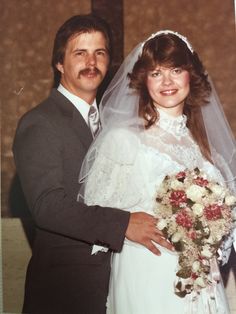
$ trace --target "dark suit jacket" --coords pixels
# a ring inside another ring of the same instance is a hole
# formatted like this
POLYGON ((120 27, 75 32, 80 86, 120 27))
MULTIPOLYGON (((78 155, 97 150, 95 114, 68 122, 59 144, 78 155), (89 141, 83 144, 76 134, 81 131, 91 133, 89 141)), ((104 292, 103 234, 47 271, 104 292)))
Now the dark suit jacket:
POLYGON ((75 106, 57 90, 53 90, 49 98, 26 114, 20 121, 17 129, 13 148, 16 166, 22 187, 37 228, 32 257, 28 267, 26 281, 25 292, 24 313, 57 313, 70 314, 89 313, 93 314, 104 313, 108 286, 110 267, 110 253, 104 253, 100 252, 96 255, 91 255, 92 244, 102 244, 114 251, 121 251, 130 213, 111 208, 102 208, 98 206, 89 207, 76 201, 79 189, 78 178, 82 162, 92 140, 90 130, 75 106))

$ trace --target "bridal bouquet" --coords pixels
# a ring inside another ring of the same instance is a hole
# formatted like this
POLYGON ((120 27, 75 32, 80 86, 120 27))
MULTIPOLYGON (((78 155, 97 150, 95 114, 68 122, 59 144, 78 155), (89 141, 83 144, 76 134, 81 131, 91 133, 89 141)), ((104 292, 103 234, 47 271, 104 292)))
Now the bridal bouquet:
POLYGON ((179 254, 178 262, 177 281, 175 287, 175 292, 181 296, 183 296, 193 291, 198 292, 203 288, 212 283, 212 279, 210 275, 210 267, 214 263, 218 248, 226 235, 229 234, 233 226, 232 207, 236 202, 235 196, 231 195, 228 189, 215 182, 208 180, 206 175, 197 168, 196 169, 183 171, 171 176, 166 176, 161 185, 157 193, 156 198, 157 205, 155 209, 155 213, 158 220, 157 226, 172 243, 179 254))

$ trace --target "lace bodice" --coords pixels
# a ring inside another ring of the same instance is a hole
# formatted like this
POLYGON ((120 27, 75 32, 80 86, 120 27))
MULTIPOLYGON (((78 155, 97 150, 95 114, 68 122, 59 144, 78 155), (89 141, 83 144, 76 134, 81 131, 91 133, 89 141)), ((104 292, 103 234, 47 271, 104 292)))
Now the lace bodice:
POLYGON ((222 181, 222 178, 218 170, 203 157, 198 146, 194 141, 186 125, 186 115, 175 117, 170 116, 160 109, 159 111, 160 118, 156 124, 138 136, 134 133, 125 129, 115 129, 106 136, 93 166, 87 183, 85 197, 87 204, 93 204, 98 203, 104 206, 115 206, 119 208, 128 209, 135 207, 136 210, 145 203, 145 210, 149 212, 153 210, 151 203, 154 198, 156 189, 166 175, 175 173, 186 168, 192 169, 198 167, 208 173, 208 175, 218 181, 222 181))
POLYGON ((145 132, 144 139, 145 144, 149 147, 151 147, 159 153, 163 155, 163 158, 170 158, 174 161, 186 168, 202 167, 205 160, 202 156, 199 148, 194 141, 186 125, 187 117, 183 115, 177 117, 173 117, 167 114, 163 110, 158 110, 160 117, 156 124, 145 132))

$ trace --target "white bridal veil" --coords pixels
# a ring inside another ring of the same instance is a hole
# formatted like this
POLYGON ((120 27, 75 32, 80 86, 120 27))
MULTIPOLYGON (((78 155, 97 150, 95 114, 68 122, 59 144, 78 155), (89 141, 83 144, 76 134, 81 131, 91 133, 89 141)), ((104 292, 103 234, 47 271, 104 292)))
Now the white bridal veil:
MULTIPOLYGON (((87 154, 81 169, 79 180, 82 185, 78 198, 79 199, 83 198, 85 185, 89 174, 92 169, 92 165, 95 158, 101 147, 104 138, 108 132, 117 127, 127 128, 131 129, 138 134, 144 130, 144 124, 143 119, 139 118, 138 110, 139 104, 139 97, 133 90, 129 88, 129 82, 128 73, 132 72, 133 67, 142 51, 143 46, 146 41, 157 36, 161 34, 171 33, 176 35, 184 41, 191 53, 193 53, 193 49, 191 45, 185 37, 175 32, 168 30, 164 30, 151 35, 145 42, 141 43, 135 47, 132 51, 126 58, 106 90, 101 101, 99 110, 102 127, 100 132, 94 141, 87 154)), ((202 107, 202 111, 205 127, 213 161, 216 166, 221 172, 228 186, 236 192, 235 182, 236 178, 236 149, 235 140, 224 113, 215 89, 211 80, 209 79, 212 89, 208 104, 202 107)))

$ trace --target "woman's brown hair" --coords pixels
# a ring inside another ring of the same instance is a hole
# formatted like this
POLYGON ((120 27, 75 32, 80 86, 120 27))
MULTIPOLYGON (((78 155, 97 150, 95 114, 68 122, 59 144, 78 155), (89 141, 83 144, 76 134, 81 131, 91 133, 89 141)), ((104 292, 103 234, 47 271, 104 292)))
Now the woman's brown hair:
POLYGON ((170 34, 162 34, 147 41, 144 45, 141 55, 135 64, 132 71, 129 75, 130 81, 130 87, 136 90, 140 94, 139 109, 140 116, 144 118, 146 123, 146 128, 148 128, 154 124, 159 117, 148 91, 146 84, 148 72, 154 70, 157 65, 168 67, 180 67, 188 71, 190 75, 190 92, 185 102, 183 113, 187 116, 187 125, 194 139, 198 144, 203 155, 210 161, 210 154, 209 147, 203 121, 201 110, 201 106, 206 105, 211 89, 210 85, 207 79, 207 75, 201 61, 195 52, 191 52, 184 41, 176 35, 168 33, 170 34))

